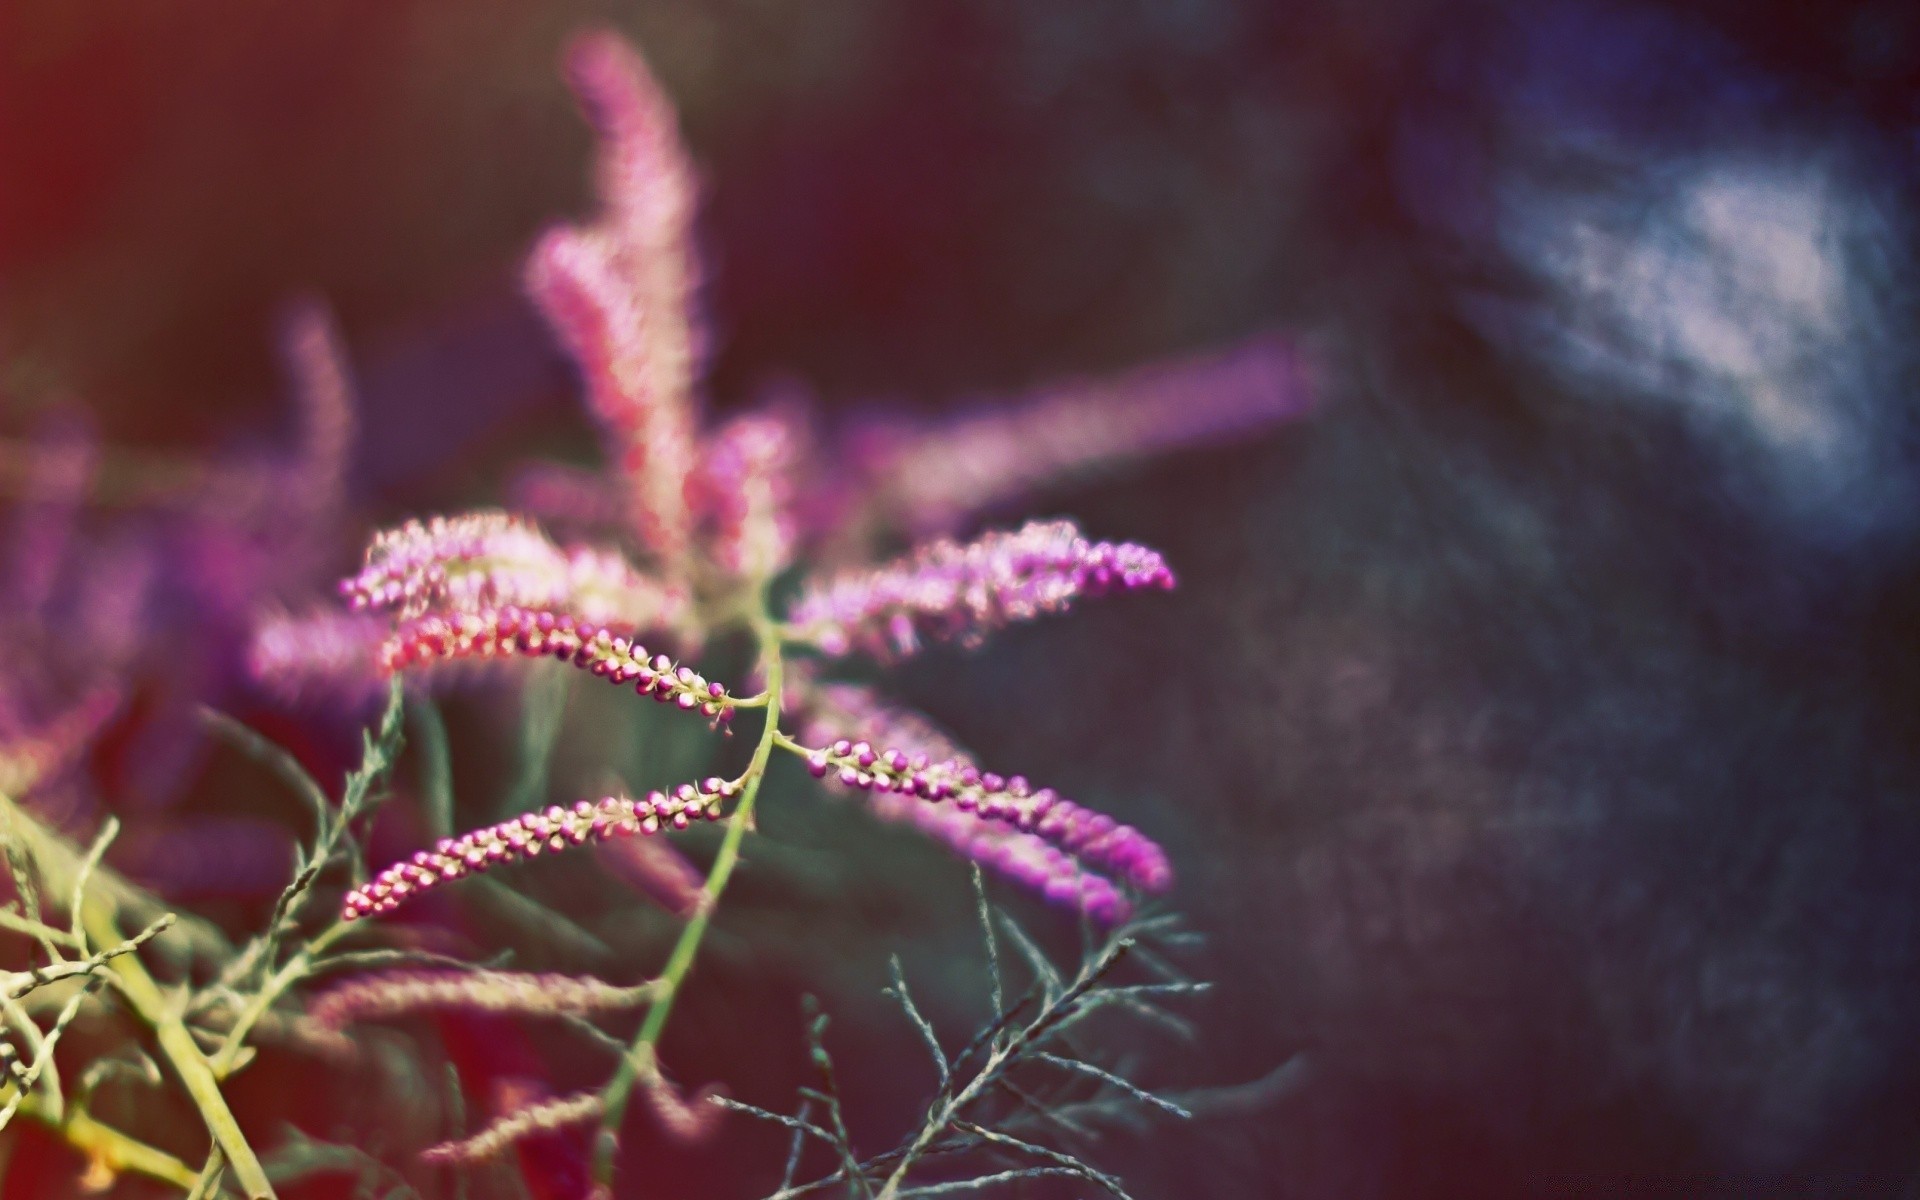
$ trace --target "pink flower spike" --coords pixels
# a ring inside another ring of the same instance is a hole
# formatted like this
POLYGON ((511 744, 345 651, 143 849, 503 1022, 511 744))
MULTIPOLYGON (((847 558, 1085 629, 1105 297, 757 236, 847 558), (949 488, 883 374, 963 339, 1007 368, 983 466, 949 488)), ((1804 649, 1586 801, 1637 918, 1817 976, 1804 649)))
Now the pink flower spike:
POLYGON ((1163 849, 1142 833, 1060 796, 1050 788, 1032 790, 1020 776, 1010 779, 979 771, 968 758, 959 757, 932 761, 923 766, 911 766, 912 757, 900 746, 860 752, 868 743, 856 743, 852 753, 838 752, 836 746, 807 751, 809 759, 824 760, 827 776, 858 790, 912 797, 934 804, 947 804, 987 821, 1003 823, 1056 845, 1092 867, 1115 874, 1146 893, 1162 893, 1172 885, 1172 871, 1163 849))
POLYGON ((677 1087, 656 1071, 645 1078, 641 1085, 644 1097, 659 1126, 672 1140, 688 1146, 696 1146, 709 1141, 718 1129, 723 1109, 712 1101, 723 1092, 713 1084, 702 1087, 689 1099, 683 1096, 677 1087))
POLYGON ((453 660, 485 660, 509 657, 555 657, 617 685, 632 684, 638 693, 723 722, 732 719, 734 698, 697 673, 659 654, 649 661, 646 648, 626 636, 564 614, 505 606, 495 609, 425 615, 403 623, 382 643, 380 663, 388 673, 453 660))
POLYGON ((355 399, 345 350, 331 312, 319 299, 307 299, 292 306, 282 320, 281 352, 298 400, 301 423, 301 448, 297 468, 296 496, 315 517, 333 514, 345 503, 347 481, 357 430, 355 399))
POLYGON ((1116 378, 1069 381, 1014 400, 987 403, 942 423, 920 426, 885 420, 852 430, 848 455, 870 481, 871 503, 890 523, 921 535, 948 532, 974 513, 1007 505, 1048 484, 1086 476, 1165 451, 1216 442, 1310 414, 1315 404, 1314 367, 1293 342, 1268 334, 1226 350, 1146 366, 1116 378))
POLYGON ((688 826, 695 820, 717 820, 723 800, 737 791, 731 781, 711 780, 700 786, 686 785, 672 793, 655 791, 640 799, 616 797, 526 813, 502 823, 443 840, 386 869, 344 898, 342 916, 348 920, 390 912, 409 900, 466 875, 575 846, 688 826))
POLYGON ((1079 597, 1108 591, 1174 587, 1174 577, 1157 552, 1133 543, 1089 542, 1071 521, 1032 521, 1015 532, 991 532, 966 545, 942 538, 923 546, 907 557, 882 567, 847 572, 808 584, 789 611, 788 620, 798 636, 833 656, 860 649, 886 660, 917 652, 924 637, 976 645, 989 632, 1004 625, 1066 610, 1079 597))
POLYGON ((498 1118, 477 1133, 463 1139, 436 1144, 421 1151, 420 1159, 427 1163, 472 1165, 497 1158, 524 1140, 556 1133, 564 1129, 598 1120, 603 1110, 602 1096, 597 1092, 581 1092, 567 1097, 539 1101, 517 1109, 498 1118))
MULTIPOLYGON (((1061 905, 1078 909, 1100 924, 1116 924, 1130 915, 1132 904, 1111 881, 1017 820, 983 815, 977 803, 968 808, 935 800, 904 781, 931 772, 957 781, 968 772, 982 779, 971 759, 925 717, 890 704, 865 685, 840 683, 814 684, 801 674, 791 702, 803 715, 802 736, 824 747, 809 753, 810 765, 842 787, 862 793, 869 811, 883 821, 909 825, 961 854, 1061 905), (838 763, 858 755, 846 732, 868 732, 874 765, 863 788, 857 770, 851 783, 841 784, 838 763)), ((1117 856, 1125 874, 1149 891, 1162 891, 1171 884, 1171 870, 1156 845, 1124 826, 1115 826, 1126 833, 1115 839, 1131 853, 1117 856)))
POLYGON ((309 1002, 307 1015, 321 1031, 337 1034, 353 1024, 443 1010, 535 1017, 549 1017, 619 1011, 645 1002, 654 993, 647 985, 621 988, 591 977, 490 970, 414 970, 367 974, 333 986, 309 1002))
POLYGON ((586 620, 631 629, 658 627, 670 620, 685 600, 637 571, 616 552, 583 546, 559 548, 526 518, 492 509, 459 515, 411 522, 376 535, 367 549, 365 568, 340 586, 354 608, 395 608, 404 620, 432 611, 479 611, 508 604, 565 611, 586 620))
POLYGON ((713 523, 713 558, 732 576, 751 579, 768 579, 790 563, 795 542, 794 495, 791 473, 799 460, 806 437, 800 413, 778 410, 749 414, 731 420, 709 438, 693 483, 698 503, 713 523))
POLYGON ((703 346, 693 309, 697 272, 689 247, 696 193, 693 172, 677 137, 673 108, 637 53, 610 32, 581 37, 568 51, 567 74, 602 143, 597 177, 604 211, 589 225, 551 229, 537 244, 526 267, 526 288, 580 368, 629 502, 635 534, 677 574, 684 571, 691 533, 685 486, 693 460, 696 395, 703 346))
POLYGON ((255 624, 246 662, 252 679, 282 699, 296 701, 318 696, 354 703, 374 698, 383 687, 378 652, 390 623, 366 613, 344 612, 328 607, 297 615, 283 612, 268 613, 255 624))

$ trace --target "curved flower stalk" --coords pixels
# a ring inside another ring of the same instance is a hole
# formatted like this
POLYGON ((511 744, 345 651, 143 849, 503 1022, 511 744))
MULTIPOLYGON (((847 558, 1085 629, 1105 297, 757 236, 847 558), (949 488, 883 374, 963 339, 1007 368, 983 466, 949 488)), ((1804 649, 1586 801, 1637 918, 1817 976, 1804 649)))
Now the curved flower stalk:
POLYGON ((932 804, 950 803, 959 811, 1006 824, 1051 841, 1098 868, 1114 872, 1144 891, 1161 892, 1171 885, 1171 870, 1162 850, 1138 831, 1061 797, 1052 788, 1033 789, 1024 777, 984 773, 966 759, 929 760, 924 753, 910 754, 896 747, 877 748, 870 742, 841 739, 824 748, 798 748, 816 779, 832 773, 839 785, 860 790, 911 796, 932 804))
POLYGON ((513 607, 427 615, 401 623, 380 647, 380 664, 388 673, 443 661, 485 659, 512 656, 557 658, 617 685, 632 683, 637 693, 726 723, 740 704, 722 686, 661 654, 648 659, 646 647, 625 636, 568 615, 513 607))
POLYGON ((1308 414, 1314 407, 1313 369, 1297 344, 1269 333, 1227 349, 1154 364, 1114 378, 1070 380, 1012 400, 986 402, 946 420, 927 424, 882 420, 854 427, 847 437, 848 454, 865 477, 865 502, 890 525, 921 535, 951 532, 973 514, 1010 504, 1051 483, 1074 479, 1172 450, 1217 442, 1308 414))
POLYGON ((724 1091, 711 1084, 701 1088, 689 1098, 664 1076, 656 1072, 641 1084, 643 1097, 658 1126, 669 1138, 684 1145, 697 1146, 710 1140, 718 1130, 724 1111, 715 1101, 724 1091))
POLYGON ((973 760, 923 717, 890 704, 863 684, 804 684, 797 701, 806 713, 802 736, 825 745, 813 751, 793 742, 788 747, 805 755, 814 775, 865 795, 869 810, 884 821, 909 824, 969 858, 1042 894, 1051 902, 1076 907, 1104 925, 1126 919, 1132 907, 1112 882, 1088 866, 1113 872, 1144 892, 1162 893, 1172 885, 1172 869, 1161 849, 1138 831, 1058 797, 1050 788, 1032 793, 1018 777, 1008 781, 979 771, 973 760), (841 735, 869 731, 875 742, 853 741, 841 735))
POLYGON ((684 484, 694 458, 695 384, 703 347, 692 307, 698 273, 689 236, 697 192, 692 169, 678 141, 673 108, 637 53, 614 35, 581 37, 567 59, 569 81, 602 139, 597 172, 602 213, 589 225, 556 227, 542 237, 528 260, 526 288, 585 375, 589 404, 600 421, 614 466, 627 493, 634 532, 644 546, 659 555, 673 577, 684 575, 692 530, 684 484))
POLYGON ((793 637, 836 657, 858 648, 884 660, 912 655, 927 638, 978 644, 988 632, 1011 623, 1065 611, 1078 597, 1111 591, 1174 587, 1174 577, 1158 553, 1135 543, 1089 542, 1071 520, 1031 521, 1016 532, 991 532, 967 544, 940 538, 890 565, 846 572, 810 583, 789 609, 788 624, 793 637))
POLYGON ((559 547, 526 518, 496 510, 413 521, 377 534, 369 545, 364 568, 340 586, 354 609, 393 608, 403 620, 432 611, 474 611, 506 605, 561 609, 592 622, 635 628, 658 626, 678 608, 679 599, 633 569, 617 552, 585 546, 559 547))
POLYGON ((444 1010, 520 1016, 549 1017, 617 1012, 644 1002, 652 993, 650 986, 618 987, 591 977, 492 970, 384 972, 362 976, 331 988, 308 1003, 308 1017, 318 1029, 335 1034, 354 1024, 444 1010))
POLYGON ((722 801, 736 793, 737 783, 711 778, 698 785, 686 784, 672 793, 656 791, 640 799, 609 797, 596 802, 580 801, 571 808, 554 806, 441 842, 387 868, 344 898, 342 916, 348 920, 393 911, 405 902, 447 883, 494 867, 593 842, 659 832, 663 827, 685 829, 695 820, 718 820, 722 801))

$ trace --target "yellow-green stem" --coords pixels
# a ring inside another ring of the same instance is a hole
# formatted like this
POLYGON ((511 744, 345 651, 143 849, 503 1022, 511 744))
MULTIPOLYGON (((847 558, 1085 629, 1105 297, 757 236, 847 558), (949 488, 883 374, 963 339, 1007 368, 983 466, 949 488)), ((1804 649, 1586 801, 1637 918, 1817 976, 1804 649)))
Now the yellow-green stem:
POLYGON ((81 1111, 72 1111, 55 1127, 67 1142, 87 1157, 90 1163, 114 1173, 131 1172, 151 1177, 184 1189, 191 1189, 196 1183, 197 1173, 183 1161, 100 1122, 81 1111))
POLYGON ((225 1079, 232 1073, 249 1033, 281 995, 310 972, 315 959, 341 937, 353 929, 353 924, 338 920, 315 937, 280 969, 267 979, 239 1013, 210 1065, 216 1079, 225 1079))
POLYGON ((737 863, 744 834, 752 822, 753 809, 778 730, 784 667, 778 634, 763 613, 756 613, 753 619, 766 679, 766 720, 743 781, 742 799, 730 818, 722 842, 704 886, 703 901, 681 933, 657 982, 658 990, 634 1042, 603 1094, 603 1119, 594 1154, 594 1178, 603 1186, 611 1183, 619 1128, 634 1087, 657 1070, 656 1048, 684 978, 690 970, 718 902, 737 863))
MULTIPOLYGON (((276 1193, 224 1099, 211 1068, 178 1014, 135 954, 126 954, 112 960, 110 965, 119 980, 121 994, 153 1031, 161 1048, 198 1109, 207 1128, 231 1164, 235 1179, 250 1200, 275 1200, 276 1193)), ((101 945, 113 945, 122 938, 109 915, 97 906, 87 905, 84 918, 88 934, 101 945)), ((189 1172, 189 1186, 198 1173, 189 1172)))

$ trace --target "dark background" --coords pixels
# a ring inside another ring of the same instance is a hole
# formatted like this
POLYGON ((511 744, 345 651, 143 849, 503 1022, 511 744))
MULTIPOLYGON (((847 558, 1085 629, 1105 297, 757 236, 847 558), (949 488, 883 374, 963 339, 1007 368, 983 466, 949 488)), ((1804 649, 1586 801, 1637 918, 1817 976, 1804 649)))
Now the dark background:
MULTIPOLYGON (((1144 1078, 1168 1088, 1243 1082, 1301 1054, 1305 1081, 1260 1110, 1114 1141, 1102 1158, 1141 1196, 1907 1195, 1920 1185, 1920 853, 1913 238, 1920 123, 1920 14, 1903 3, 1638 5, 1274 4, 1239 0, 737 0, 603 7, 405 0, 95 4, 0 4, 0 380, 13 430, 78 399, 109 443, 193 455, 284 430, 271 322, 288 295, 318 291, 338 308, 366 397, 357 497, 370 520, 485 501, 528 448, 586 459, 593 445, 570 376, 515 286, 518 259, 542 223, 586 210, 589 141, 554 68, 566 32, 609 21, 641 44, 677 102, 703 179, 716 409, 736 407, 767 379, 798 374, 838 414, 885 403, 930 414, 1062 374, 1113 369, 1279 327, 1309 337, 1329 363, 1327 403, 1312 421, 1042 498, 1096 532, 1163 547, 1184 582, 1173 599, 1113 605, 913 665, 900 688, 988 756, 1143 825, 1175 852, 1181 905, 1210 940, 1199 1042, 1153 1054, 1144 1078)), ((791 923, 786 960, 720 957, 666 1047, 684 1075, 778 1106, 799 1076, 798 989, 851 1010, 836 1028, 856 1124, 891 1131, 926 1085, 893 1067, 912 1042, 873 997, 892 949, 926 973, 964 951, 965 875, 924 851, 919 888, 882 877, 799 895, 743 881, 744 911, 791 923)), ((633 1195, 741 1196, 768 1182, 780 1140, 732 1125, 719 1152, 636 1157, 633 1195)), ((828 859, 856 823, 812 812, 800 786, 767 819, 828 859)), ((963 1020, 977 976, 953 969, 931 984, 934 1009, 963 1020)), ((257 1100, 295 1078, 259 1071, 257 1100)))

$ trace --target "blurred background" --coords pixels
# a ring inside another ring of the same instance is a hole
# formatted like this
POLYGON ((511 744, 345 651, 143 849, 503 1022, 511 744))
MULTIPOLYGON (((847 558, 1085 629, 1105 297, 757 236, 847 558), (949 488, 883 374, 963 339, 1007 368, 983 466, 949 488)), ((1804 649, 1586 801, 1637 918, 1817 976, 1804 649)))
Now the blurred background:
MULTIPOLYGON (((1172 598, 1100 606, 898 671, 897 688, 987 756, 1145 828, 1175 853, 1178 905, 1207 937, 1195 1039, 1140 1046, 1143 1082, 1175 1089, 1250 1082, 1291 1061, 1289 1081, 1195 1124, 1115 1138, 1095 1156, 1140 1198, 1920 1195, 1920 491, 1915 392, 1915 192, 1920 179, 1920 11, 1905 3, 1256 3, 1251 0, 670 0, 617 6, 416 0, 106 5, 0 0, 0 389, 13 491, 68 438, 100 444, 93 546, 161 548, 37 581, 13 559, 5 633, 17 709, 62 689, 76 660, 126 663, 131 695, 57 808, 127 821, 113 861, 191 908, 255 922, 283 877, 293 811, 232 756, 180 731, 179 697, 210 700, 338 771, 354 726, 254 694, 237 678, 231 598, 273 603, 353 564, 359 531, 399 516, 492 502, 528 453, 590 462, 595 443, 570 370, 517 288, 520 257, 543 224, 588 210, 590 140, 555 65, 570 31, 608 23, 641 45, 677 104, 704 183, 712 406, 726 413, 783 380, 804 379, 828 414, 921 414, 1282 330, 1322 356, 1322 404, 1310 419, 1045 496, 1039 509, 1163 549, 1183 578, 1172 598), (307 293, 335 306, 363 395, 349 538, 316 549, 306 576, 180 583, 197 547, 113 490, 290 441, 295 417, 274 355, 277 314, 307 293), (127 575, 158 599, 138 616, 112 610, 127 575), (135 625, 185 640, 106 645, 135 625)), ((938 1022, 978 1017, 981 985, 965 870, 908 837, 878 831, 789 777, 765 824, 790 850, 752 870, 665 1048, 681 1077, 782 1109, 805 1068, 797 995, 822 997, 856 1126, 894 1132, 929 1085, 898 1066, 914 1038, 877 993, 898 951, 938 1022)), ((621 913, 564 866, 542 863, 536 891, 604 943, 596 952, 471 915, 474 945, 574 969, 658 951, 670 925, 621 913)), ((628 1155, 635 1196, 751 1196, 769 1191, 785 1141, 741 1119, 715 1151, 646 1145, 628 1155)), ((521 690, 449 702, 463 812, 485 814, 526 783, 488 721, 557 689, 536 675, 521 690)), ((672 746, 604 737, 618 697, 574 696, 550 779, 556 796, 614 765, 672 776, 672 746)), ((442 1029, 449 1056, 483 1100, 489 1071, 592 1082, 604 1065, 562 1046, 514 1048, 487 1030, 442 1029)), ((312 1084, 288 1060, 241 1077, 237 1107, 324 1128, 378 1086, 312 1084)), ((58 1195, 72 1167, 48 1147, 17 1162, 6 1195, 58 1195)))

